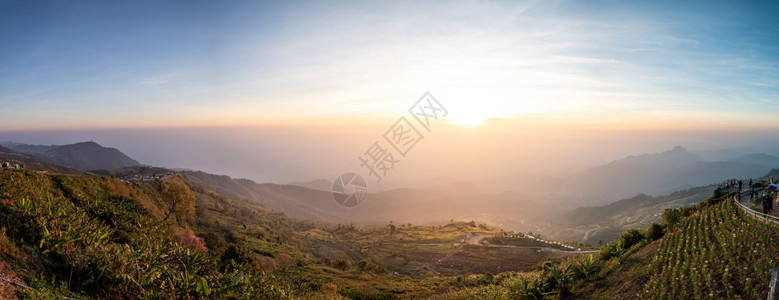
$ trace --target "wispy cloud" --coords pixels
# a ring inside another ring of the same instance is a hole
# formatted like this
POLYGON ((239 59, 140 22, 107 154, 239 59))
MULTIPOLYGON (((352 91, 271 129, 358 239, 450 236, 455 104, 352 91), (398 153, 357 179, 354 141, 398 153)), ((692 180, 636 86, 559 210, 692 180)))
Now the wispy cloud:
MULTIPOLYGON (((766 105, 779 94, 776 39, 748 18, 710 17, 688 6, 666 15, 662 9, 646 4, 599 2, 587 4, 567 1, 469 2, 435 2, 338 3, 310 3, 269 17, 261 11, 235 11, 230 26, 192 29, 195 40, 166 40, 169 36, 156 36, 152 28, 147 32, 166 55, 133 56, 132 63, 147 63, 137 67, 121 63, 125 51, 111 61, 120 65, 100 64, 100 72, 83 74, 52 84, 33 89, 10 88, 0 93, 0 101, 37 103, 43 117, 51 100, 66 110, 93 107, 95 111, 113 114, 105 119, 128 120, 150 115, 154 122, 189 122, 199 120, 248 123, 259 120, 329 115, 345 116, 394 115, 425 90, 445 99, 454 113, 480 113, 487 117, 511 117, 529 114, 582 113, 646 114, 667 111, 731 111, 733 101, 751 101, 754 105, 735 108, 740 112, 779 112, 778 106, 766 105), (739 37, 741 27, 748 27, 749 39, 739 37)), ((0 87, 25 78, 30 87, 37 81, 21 68, 19 74, 0 77, 0 87)), ((50 111, 47 121, 56 123, 64 111, 50 111)))

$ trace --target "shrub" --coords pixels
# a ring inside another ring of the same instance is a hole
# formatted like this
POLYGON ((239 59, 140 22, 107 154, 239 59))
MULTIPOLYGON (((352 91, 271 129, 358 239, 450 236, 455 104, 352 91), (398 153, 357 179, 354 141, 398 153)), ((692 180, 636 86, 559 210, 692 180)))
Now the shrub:
POLYGON ((629 229, 621 235, 619 243, 623 249, 630 249, 634 245, 639 243, 645 238, 643 232, 637 229, 629 229))
POLYGON ((564 266, 561 264, 555 264, 547 261, 544 265, 543 276, 547 290, 557 290, 559 297, 564 298, 570 291, 570 286, 571 286, 574 274, 573 269, 573 263, 569 263, 564 266))
POLYGON ((270 272, 274 271, 278 268, 277 263, 275 259, 271 257, 263 255, 259 255, 258 259, 257 260, 259 264, 261 269, 266 272, 270 272))
POLYGON ((339 259, 334 262, 333 267, 345 271, 349 270, 351 267, 351 263, 347 260, 343 259, 339 259))
POLYGON ((236 246, 231 244, 224 252, 220 258, 223 266, 228 266, 231 262, 231 261, 237 264, 253 264, 257 261, 253 257, 245 248, 236 246))
POLYGON ((679 222, 681 218, 681 214, 679 210, 674 208, 669 208, 664 211, 663 216, 663 222, 666 226, 671 227, 672 227, 679 222))
POLYGON ((647 238, 653 241, 658 239, 662 237, 664 234, 664 227, 656 223, 652 223, 646 230, 646 234, 645 234, 647 238))
POLYGON ((297 264, 294 258, 288 254, 284 253, 281 253, 276 256, 276 260, 279 266, 279 267, 284 268, 291 267, 297 264))
POLYGON ((207 248, 203 238, 198 237, 189 230, 185 229, 179 233, 174 236, 174 239, 183 245, 191 248, 201 253, 205 253, 208 252, 208 248, 207 248))
POLYGON ((364 259, 357 263, 357 267, 362 271, 374 272, 375 273, 383 272, 384 270, 383 268, 374 262, 370 259, 364 259))
POLYGON ((600 260, 595 259, 593 255, 591 254, 576 261, 578 265, 574 272, 578 273, 578 277, 586 281, 588 281, 599 271, 601 267, 600 260))
POLYGON ((687 207, 683 207, 680 209, 680 213, 681 217, 688 217, 695 213, 699 209, 695 206, 685 206, 687 207))
POLYGON ((603 260, 607 260, 613 257, 619 256, 624 250, 622 247, 620 242, 616 241, 607 244, 601 247, 601 249, 599 253, 600 256, 603 260))
POLYGON ((220 234, 213 232, 206 232, 201 235, 210 252, 216 256, 220 256, 226 249, 228 244, 225 238, 220 234))
POLYGON ((327 295, 336 295, 337 293, 338 288, 336 284, 332 283, 326 283, 321 286, 320 291, 321 291, 327 295))

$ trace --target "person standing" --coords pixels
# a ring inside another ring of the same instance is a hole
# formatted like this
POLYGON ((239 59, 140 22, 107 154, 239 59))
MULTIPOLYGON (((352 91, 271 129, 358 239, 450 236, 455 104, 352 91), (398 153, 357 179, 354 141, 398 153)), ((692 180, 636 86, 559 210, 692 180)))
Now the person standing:
POLYGON ((763 213, 766 214, 768 214, 769 203, 768 196, 770 195, 764 194, 763 197, 761 197, 763 209, 763 213))

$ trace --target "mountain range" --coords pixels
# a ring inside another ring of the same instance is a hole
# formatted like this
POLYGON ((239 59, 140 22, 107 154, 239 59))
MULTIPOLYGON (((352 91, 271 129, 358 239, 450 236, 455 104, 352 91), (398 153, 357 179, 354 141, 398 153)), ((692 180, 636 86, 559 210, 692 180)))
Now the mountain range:
MULTIPOLYGON (((230 195, 258 202, 276 211, 291 217, 314 221, 349 223, 372 225, 385 225, 392 221, 396 223, 433 224, 445 223, 453 220, 472 220, 519 230, 533 230, 532 224, 545 221, 555 212, 554 208, 548 205, 548 199, 538 198, 531 200, 531 196, 513 192, 489 193, 470 193, 457 196, 435 189, 396 189, 368 194, 366 200, 356 207, 346 208, 339 206, 335 201, 330 191, 294 185, 283 185, 268 183, 259 183, 246 179, 234 179, 228 176, 210 174, 198 171, 182 171, 189 180, 230 195)), ((324 182, 320 181, 315 187, 324 187, 324 182)))
POLYGON ((683 147, 677 146, 671 150, 660 153, 631 156, 567 176, 545 178, 539 185, 546 195, 556 199, 563 199, 561 203, 571 203, 581 206, 603 205, 640 194, 655 196, 664 195, 681 190, 718 183, 730 178, 746 179, 761 176, 773 169, 779 167, 779 158, 771 155, 762 153, 745 155, 724 161, 706 161, 698 155, 693 154, 683 147))
POLYGON ((33 145, 10 142, 0 143, 3 146, 13 151, 33 156, 46 162, 62 166, 71 167, 83 170, 91 170, 119 168, 142 165, 138 161, 134 160, 115 148, 104 147, 92 141, 65 145, 33 145))
MULTIPOLYGON (((630 213, 648 205, 653 208, 642 212, 641 226, 648 221, 655 221, 657 213, 667 206, 689 205, 705 198, 711 189, 696 190, 695 197, 672 193, 680 190, 711 185, 727 178, 744 178, 761 176, 779 165, 779 158, 763 153, 738 156, 727 161, 706 161, 681 146, 661 153, 632 156, 561 178, 548 178, 538 184, 539 193, 489 190, 485 193, 475 184, 453 178, 439 178, 425 181, 423 187, 369 192, 367 200, 357 207, 343 208, 335 202, 330 191, 332 183, 324 179, 290 184, 258 183, 248 179, 241 179, 189 170, 177 171, 191 181, 233 196, 253 201, 291 217, 313 221, 378 225, 394 222, 399 223, 432 224, 448 222, 452 220, 472 220, 512 230, 526 231, 531 230, 582 240, 579 230, 563 232, 552 227, 580 228, 586 231, 592 226, 613 227, 613 233, 620 233, 626 223, 620 220, 625 217, 632 218, 630 213), (548 221, 561 216, 568 221, 555 225, 548 221), (582 215, 591 216, 586 220, 579 220, 582 215), (598 206, 607 205, 597 208, 577 208, 598 206)), ((139 163, 116 149, 103 147, 93 142, 83 142, 70 145, 50 146, 4 143, 8 148, 0 148, 0 158, 22 162, 35 163, 32 169, 75 174, 89 170, 92 174, 124 176, 145 173, 150 174, 174 172, 168 169, 151 167, 141 168, 139 163)))

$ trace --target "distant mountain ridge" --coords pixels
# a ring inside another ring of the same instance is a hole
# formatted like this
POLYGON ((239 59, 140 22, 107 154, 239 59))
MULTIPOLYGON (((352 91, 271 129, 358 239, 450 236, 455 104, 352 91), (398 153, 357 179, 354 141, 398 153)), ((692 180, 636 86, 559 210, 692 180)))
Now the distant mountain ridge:
POLYGON ((25 169, 41 172, 49 172, 53 173, 66 174, 88 175, 92 173, 83 170, 61 166, 56 164, 53 164, 36 156, 18 152, 0 145, 0 161, 23 165, 25 169))
POLYGON ((120 151, 114 148, 104 147, 92 141, 65 145, 33 145, 18 143, 8 142, 0 144, 14 151, 34 156, 52 164, 86 170, 121 168, 141 165, 141 163, 129 157, 120 151))
POLYGON ((304 182, 293 182, 288 184, 303 187, 310 189, 324 191, 328 191, 332 190, 333 184, 332 182, 324 179, 317 179, 319 180, 315 180, 304 182))
POLYGON ((283 185, 268 183, 259 183, 246 179, 236 179, 223 175, 215 175, 200 171, 186 171, 181 172, 190 182, 201 184, 226 194, 258 202, 273 210, 294 218, 317 221, 374 225, 382 225, 392 221, 397 223, 432 224, 440 224, 453 220, 470 220, 516 230, 537 230, 532 224, 546 220, 555 212, 553 207, 546 205, 546 199, 538 198, 531 201, 531 197, 514 192, 469 194, 458 197, 433 189, 404 188, 378 192, 369 194, 364 202, 357 207, 345 208, 338 205, 329 191, 295 185, 283 185))
POLYGON ((671 150, 659 153, 631 156, 560 178, 548 178, 542 181, 540 185, 556 197, 563 199, 568 203, 575 203, 586 206, 601 205, 643 194, 654 196, 669 194, 680 190, 717 183, 728 178, 747 178, 761 176, 772 169, 779 167, 779 158, 763 153, 745 155, 726 161, 705 161, 701 156, 691 153, 683 147, 677 146, 671 150))

